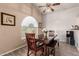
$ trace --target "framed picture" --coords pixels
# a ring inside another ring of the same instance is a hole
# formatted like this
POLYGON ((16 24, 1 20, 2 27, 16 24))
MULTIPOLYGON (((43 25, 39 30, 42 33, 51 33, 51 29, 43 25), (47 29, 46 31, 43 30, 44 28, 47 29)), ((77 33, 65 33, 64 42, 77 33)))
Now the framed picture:
POLYGON ((15 26, 15 16, 13 15, 1 12, 1 25, 6 25, 11 26, 15 26))

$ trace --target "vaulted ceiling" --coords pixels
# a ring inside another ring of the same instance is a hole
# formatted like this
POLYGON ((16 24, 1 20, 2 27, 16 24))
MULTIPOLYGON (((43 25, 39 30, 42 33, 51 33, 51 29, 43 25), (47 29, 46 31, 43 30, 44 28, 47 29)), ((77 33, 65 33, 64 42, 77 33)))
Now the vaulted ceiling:
MULTIPOLYGON (((60 3, 60 4, 56 6, 52 6, 52 9, 53 7, 54 11, 49 10, 51 9, 46 9, 46 11, 44 13, 45 8, 49 8, 45 5, 47 5, 47 3, 35 3, 34 5, 38 7, 38 9, 43 13, 41 14, 46 14, 47 13, 56 11, 63 10, 75 7, 79 7, 79 3, 60 3), (40 7, 41 5, 42 7, 40 7), (45 7, 43 7, 43 6, 44 6, 45 7)), ((55 4, 53 3, 52 3, 50 4, 55 4)))

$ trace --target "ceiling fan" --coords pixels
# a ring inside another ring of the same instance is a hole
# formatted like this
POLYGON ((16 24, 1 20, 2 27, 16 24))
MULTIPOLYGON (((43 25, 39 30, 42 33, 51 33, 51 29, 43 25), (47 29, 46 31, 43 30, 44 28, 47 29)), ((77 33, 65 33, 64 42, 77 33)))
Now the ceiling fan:
POLYGON ((46 3, 46 5, 42 6, 37 6, 40 8, 44 8, 43 13, 47 12, 45 11, 48 10, 48 9, 53 12, 54 10, 54 8, 52 7, 60 5, 60 3, 46 3))

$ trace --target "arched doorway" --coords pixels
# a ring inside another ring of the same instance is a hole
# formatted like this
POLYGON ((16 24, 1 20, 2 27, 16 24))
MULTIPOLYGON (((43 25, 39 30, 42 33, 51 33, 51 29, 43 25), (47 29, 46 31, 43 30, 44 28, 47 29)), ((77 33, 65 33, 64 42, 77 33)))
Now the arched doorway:
MULTIPOLYGON (((22 36, 21 34, 23 40, 24 38, 25 40, 25 33, 36 33, 34 34, 38 35, 38 23, 34 17, 28 16, 29 17, 25 17, 22 22, 21 25, 21 32, 22 36)), ((37 37, 37 36, 36 35, 36 37, 37 37)))

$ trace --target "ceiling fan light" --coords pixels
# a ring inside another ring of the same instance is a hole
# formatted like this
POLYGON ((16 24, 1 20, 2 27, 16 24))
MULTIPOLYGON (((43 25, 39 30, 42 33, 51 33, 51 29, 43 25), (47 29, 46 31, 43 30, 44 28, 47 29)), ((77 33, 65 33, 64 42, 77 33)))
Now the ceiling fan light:
POLYGON ((54 9, 51 9, 51 11, 54 11, 54 9))
POLYGON ((47 10, 43 10, 43 13, 47 12, 45 11, 47 10))

